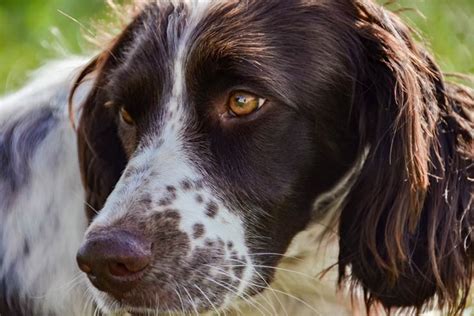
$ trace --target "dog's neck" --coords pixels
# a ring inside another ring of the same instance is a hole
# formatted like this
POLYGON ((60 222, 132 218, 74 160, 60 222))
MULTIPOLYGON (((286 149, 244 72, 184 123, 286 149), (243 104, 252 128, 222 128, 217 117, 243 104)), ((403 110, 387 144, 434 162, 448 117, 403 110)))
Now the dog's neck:
POLYGON ((275 273, 273 281, 268 288, 254 298, 249 298, 238 303, 234 308, 237 314, 252 315, 270 314, 275 315, 350 315, 357 309, 364 313, 362 300, 351 300, 348 289, 342 289, 338 287, 338 275, 337 266, 339 249, 338 245, 337 220, 340 209, 346 195, 361 169, 366 158, 366 150, 348 171, 344 177, 329 191, 318 197, 313 204, 313 219, 307 228, 296 235, 275 269, 275 273))

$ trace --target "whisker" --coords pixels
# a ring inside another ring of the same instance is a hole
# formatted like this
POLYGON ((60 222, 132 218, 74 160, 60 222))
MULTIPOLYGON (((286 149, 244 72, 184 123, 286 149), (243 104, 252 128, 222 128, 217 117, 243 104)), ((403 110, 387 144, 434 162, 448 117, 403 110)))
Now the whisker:
MULTIPOLYGON (((322 314, 307 302, 298 297, 295 296, 289 293, 285 292, 275 289, 272 290, 276 292, 287 296, 301 303, 313 311, 318 315, 320 315, 322 314)), ((263 288, 267 288, 264 286, 258 285, 254 283, 252 284, 256 287, 263 288)))
POLYGON ((91 209, 95 214, 99 214, 99 211, 94 208, 91 204, 84 200, 83 203, 85 203, 85 205, 91 209))
POLYGON ((179 292, 179 288, 178 284, 174 284, 176 285, 175 291, 178 296, 178 298, 179 298, 182 311, 183 315, 187 315, 186 314, 183 301, 181 296, 179 292))
POLYGON ((76 192, 73 193, 77 194, 75 195, 81 198, 82 203, 83 203, 89 208, 96 214, 99 214, 99 211, 92 206, 87 200, 83 199, 83 196, 80 194, 76 192))
MULTIPOLYGON (((226 271, 221 269, 220 268, 216 266, 208 265, 217 270, 217 272, 221 273, 223 275, 232 279, 233 277, 241 282, 245 281, 244 280, 235 276, 232 275, 226 271)), ((266 302, 272 309, 274 313, 274 315, 278 314, 275 308, 269 298, 262 296, 262 297, 266 302)), ((246 282, 251 285, 255 285, 255 283, 251 282, 246 282)), ((260 288, 265 288, 263 287, 262 287, 260 288)))
MULTIPOLYGON (((253 268, 253 272, 257 274, 260 279, 264 282, 267 288, 271 290, 273 295, 279 304, 281 308, 284 312, 286 316, 288 316, 288 314, 285 307, 276 293, 271 285, 267 282, 265 278, 258 270, 254 269, 253 268)), ((243 264, 244 262, 240 260, 232 259, 231 260, 242 263, 243 264)))
POLYGON ((307 302, 293 295, 286 292, 275 289, 273 290, 276 291, 276 292, 287 296, 294 299, 303 304, 313 311, 318 315, 322 315, 322 314, 307 302))
MULTIPOLYGON (((316 277, 309 274, 294 270, 279 267, 275 267, 266 265, 253 264, 254 267, 257 267, 271 269, 287 272, 297 274, 302 276, 311 280, 315 280, 316 282, 317 278, 316 277)), ((245 267, 248 265, 242 264, 238 265, 220 265, 223 267, 245 267)), ((235 259, 226 259, 230 261, 232 260, 235 261, 235 259)))
MULTIPOLYGON (((286 292, 281 291, 276 289, 272 289, 276 292, 287 296, 298 301, 299 302, 303 304, 307 307, 313 311, 318 315, 321 315, 321 313, 315 309, 315 308, 305 301, 293 295, 286 292)), ((254 287, 266 289, 266 287, 264 286, 259 285, 252 282, 250 282, 248 283, 253 284, 254 287)), ((236 279, 242 280, 241 279, 236 277, 236 279)), ((228 276, 230 275, 225 274, 228 276)))
POLYGON ((209 298, 204 292, 198 285, 194 284, 194 287, 200 291, 204 297, 210 304, 212 307, 216 312, 219 316, 220 316, 220 313, 216 307, 209 298))
POLYGON ((247 255, 251 257, 254 256, 277 256, 282 258, 286 258, 299 261, 304 261, 304 259, 295 256, 291 256, 279 253, 273 253, 269 252, 271 253, 257 253, 249 254, 247 255))
POLYGON ((186 287, 182 286, 184 287, 182 287, 183 289, 186 293, 189 299, 189 301, 191 304, 196 315, 199 316, 199 314, 197 310, 196 305, 189 292, 186 288, 186 287))
POLYGON ((206 278, 206 279, 216 284, 217 285, 222 287, 233 293, 235 295, 240 298, 254 307, 264 316, 266 315, 262 310, 262 309, 269 314, 272 315, 262 304, 255 301, 250 297, 248 297, 242 296, 246 294, 240 294, 236 291, 230 288, 226 285, 224 285, 217 281, 211 278, 207 277, 206 278), (256 305, 258 304, 259 306, 256 305), (260 306, 261 308, 258 307, 260 306))

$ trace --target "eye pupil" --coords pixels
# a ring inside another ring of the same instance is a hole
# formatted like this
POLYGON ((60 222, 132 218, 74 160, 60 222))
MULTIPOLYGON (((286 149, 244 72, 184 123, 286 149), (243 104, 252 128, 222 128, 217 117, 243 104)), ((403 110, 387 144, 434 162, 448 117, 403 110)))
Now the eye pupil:
POLYGON ((237 96, 236 99, 238 105, 243 107, 244 106, 245 106, 247 102, 247 98, 244 96, 237 96))

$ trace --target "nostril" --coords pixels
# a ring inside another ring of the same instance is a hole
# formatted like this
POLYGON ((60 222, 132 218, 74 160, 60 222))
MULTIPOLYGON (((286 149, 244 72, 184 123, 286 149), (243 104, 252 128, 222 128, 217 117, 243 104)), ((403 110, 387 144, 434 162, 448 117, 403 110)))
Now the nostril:
POLYGON ((143 270, 148 266, 150 262, 151 256, 147 255, 143 255, 143 256, 136 257, 132 260, 128 262, 123 263, 127 269, 132 272, 139 272, 143 270))
POLYGON ((92 268, 88 265, 84 263, 79 262, 78 265, 81 271, 83 271, 85 273, 90 274, 92 272, 92 268))
POLYGON ((137 256, 126 258, 121 259, 123 260, 109 262, 108 265, 109 272, 114 276, 127 276, 132 275, 141 271, 145 269, 149 265, 150 261, 150 256, 146 255, 141 256, 137 256))
POLYGON ((113 276, 119 276, 117 277, 127 276, 134 273, 135 272, 130 271, 125 265, 126 264, 115 262, 111 262, 113 263, 109 263, 108 267, 110 272, 113 276))
POLYGON ((135 279, 140 277, 143 270, 148 267, 152 260, 151 245, 145 238, 133 232, 122 230, 111 230, 102 234, 92 235, 79 250, 77 254, 77 262, 80 270, 86 273, 89 277, 94 276, 100 281, 100 280, 109 282, 113 280, 122 282, 126 281, 121 277, 131 277, 125 279, 128 280, 135 279))

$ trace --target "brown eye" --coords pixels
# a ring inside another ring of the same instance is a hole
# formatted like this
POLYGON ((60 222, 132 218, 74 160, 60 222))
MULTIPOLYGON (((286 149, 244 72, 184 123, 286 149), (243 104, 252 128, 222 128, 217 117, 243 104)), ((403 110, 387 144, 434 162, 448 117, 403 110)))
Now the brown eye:
POLYGON ((250 114, 255 111, 259 109, 266 101, 266 100, 250 93, 239 91, 232 93, 228 102, 228 106, 230 110, 234 115, 238 116, 242 116, 250 114))
POLYGON ((135 123, 134 119, 131 116, 125 109, 126 108, 122 107, 120 109, 120 114, 122 119, 126 124, 130 125, 134 125, 135 123))

